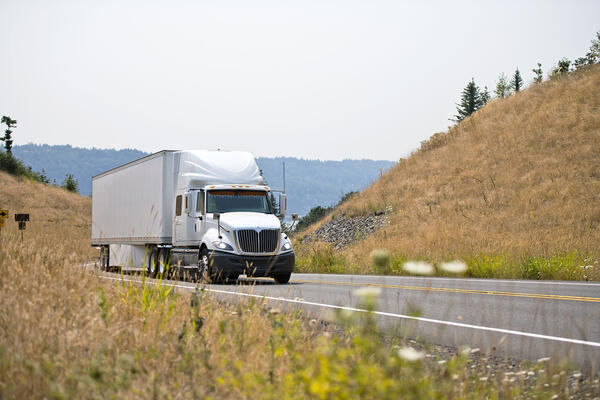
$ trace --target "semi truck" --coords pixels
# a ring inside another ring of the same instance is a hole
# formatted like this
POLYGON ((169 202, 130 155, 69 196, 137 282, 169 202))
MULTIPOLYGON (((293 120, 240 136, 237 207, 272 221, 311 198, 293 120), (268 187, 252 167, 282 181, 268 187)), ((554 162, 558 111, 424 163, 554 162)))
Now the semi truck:
POLYGON ((91 245, 100 249, 100 266, 104 271, 114 267, 143 270, 151 277, 164 276, 168 273, 181 277, 185 275, 211 283, 237 280, 241 274, 251 277, 271 277, 278 283, 288 283, 295 264, 295 257, 290 238, 282 230, 281 220, 286 213, 287 201, 285 193, 279 193, 278 208, 275 203, 275 190, 266 185, 254 157, 249 152, 196 150, 165 150, 147 156, 92 177, 92 224, 91 245))

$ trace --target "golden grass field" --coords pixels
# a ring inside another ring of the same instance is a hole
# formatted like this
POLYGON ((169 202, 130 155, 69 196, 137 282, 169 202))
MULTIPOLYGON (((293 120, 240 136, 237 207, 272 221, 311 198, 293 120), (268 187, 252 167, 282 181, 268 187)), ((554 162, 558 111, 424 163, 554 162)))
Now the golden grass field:
POLYGON ((318 260, 329 258, 344 264, 336 271, 372 272, 368 256, 373 249, 387 249, 396 259, 423 259, 435 262, 457 258, 468 261, 471 275, 485 277, 589 279, 578 267, 593 264, 596 270, 592 279, 600 279, 599 261, 600 225, 600 65, 595 65, 565 77, 550 80, 503 99, 493 100, 470 117, 443 133, 438 133, 363 192, 346 202, 306 233, 313 231, 328 220, 345 215, 363 215, 392 206, 391 223, 373 235, 340 252, 332 252, 322 245, 297 246, 301 262, 307 270, 318 270, 318 260), (534 263, 557 263, 552 272, 544 273, 535 265, 531 273, 521 271, 531 259, 534 263), (486 256, 501 267, 478 268, 475 264, 486 264, 486 256))
MULTIPOLYGON (((473 368, 469 354, 453 354, 439 364, 436 356, 424 357, 425 353, 407 347, 401 338, 382 339, 371 316, 338 315, 338 322, 346 330, 331 332, 301 313, 285 314, 258 301, 226 305, 200 290, 196 294, 174 292, 170 287, 111 282, 99 278, 97 270, 82 268, 82 263, 98 255, 89 245, 90 223, 90 200, 58 188, 19 180, 0 172, 0 206, 13 212, 30 212, 31 218, 22 243, 14 221, 9 220, 0 241, 0 399, 136 398, 179 399, 306 399, 372 399, 422 398, 441 399, 551 398, 555 393, 563 398, 598 389, 597 377, 580 378, 573 387, 572 373, 557 365, 542 363, 521 366, 511 375, 485 368, 485 362, 473 368)), ((367 299, 364 304, 369 308, 374 302, 367 299)))

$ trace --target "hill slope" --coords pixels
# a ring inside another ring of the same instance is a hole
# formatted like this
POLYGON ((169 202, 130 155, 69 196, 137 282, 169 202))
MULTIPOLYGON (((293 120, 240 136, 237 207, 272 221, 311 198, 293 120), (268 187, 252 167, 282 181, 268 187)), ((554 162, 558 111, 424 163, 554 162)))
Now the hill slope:
POLYGON ((435 135, 407 159, 402 161, 370 187, 337 210, 336 215, 361 215, 391 206, 390 225, 365 240, 357 242, 344 253, 366 265, 366 255, 375 248, 387 248, 399 257, 413 257, 434 260, 457 257, 468 258, 475 254, 492 254, 515 258, 542 256, 574 251, 597 254, 600 238, 600 66, 595 66, 570 76, 533 86, 504 100, 495 100, 447 132, 435 135))
MULTIPOLYGON (((258 158, 257 162, 269 184, 278 188, 282 188, 282 162, 286 162, 287 189, 290 212, 305 215, 313 207, 318 205, 327 206, 337 203, 344 193, 363 189, 378 177, 381 171, 385 170, 395 164, 389 161, 363 160, 325 161, 288 158, 258 158)), ((36 171, 44 169, 48 177, 60 184, 66 175, 72 173, 79 182, 80 192, 86 196, 91 195, 91 179, 94 175, 149 154, 135 149, 116 150, 112 149, 89 149, 73 147, 69 145, 46 145, 29 144, 14 147, 13 151, 16 157, 22 160, 36 171)))
POLYGON ((9 216, 2 231, 2 236, 13 235, 17 232, 18 226, 14 219, 14 213, 30 213, 30 220, 27 224, 24 234, 24 246, 36 246, 41 237, 45 241, 61 242, 63 256, 68 257, 75 253, 80 260, 97 255, 97 251, 90 246, 91 230, 91 199, 67 191, 60 188, 20 179, 0 171, 0 209, 9 209, 9 216))

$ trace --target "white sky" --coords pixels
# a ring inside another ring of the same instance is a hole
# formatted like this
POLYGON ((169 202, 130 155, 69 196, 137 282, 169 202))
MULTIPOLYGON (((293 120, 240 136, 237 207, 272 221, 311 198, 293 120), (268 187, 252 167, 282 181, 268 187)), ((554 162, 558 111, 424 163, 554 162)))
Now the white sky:
POLYGON ((600 27, 600 1, 503 1, 499 2, 339 0, 168 1, 0 0, 0 114, 19 120, 14 135, 15 145, 30 142, 105 148, 136 148, 146 151, 186 148, 249 150, 257 156, 290 156, 325 159, 364 158, 396 160, 418 147, 420 141, 448 127, 463 87, 473 76, 479 85, 493 88, 500 71, 510 75, 518 66, 527 84, 533 79, 531 69, 540 61, 546 74, 560 57, 583 57, 600 27))

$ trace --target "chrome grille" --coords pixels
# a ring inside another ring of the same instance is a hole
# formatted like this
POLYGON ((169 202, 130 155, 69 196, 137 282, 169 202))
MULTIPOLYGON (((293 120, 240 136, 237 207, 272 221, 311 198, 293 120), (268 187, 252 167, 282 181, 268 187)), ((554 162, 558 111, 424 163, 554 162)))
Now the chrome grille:
POLYGON ((276 251, 279 240, 279 230, 273 229, 267 229, 259 232, 252 229, 246 229, 242 230, 238 230, 237 235, 238 243, 242 251, 248 253, 270 253, 276 251))

